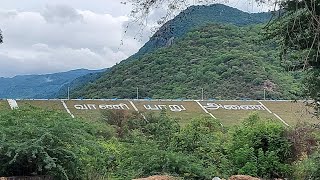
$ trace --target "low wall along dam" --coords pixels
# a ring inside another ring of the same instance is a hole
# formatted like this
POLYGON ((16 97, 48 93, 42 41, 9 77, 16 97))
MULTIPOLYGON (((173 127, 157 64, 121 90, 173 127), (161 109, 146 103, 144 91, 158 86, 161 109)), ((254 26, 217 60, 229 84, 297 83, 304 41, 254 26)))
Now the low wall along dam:
POLYGON ((72 117, 80 117, 90 119, 101 118, 101 112, 108 110, 121 110, 131 112, 135 111, 144 115, 148 113, 159 113, 162 111, 166 111, 169 116, 175 118, 182 124, 188 122, 190 119, 203 116, 207 116, 215 119, 219 119, 224 126, 230 126, 238 124, 252 113, 257 112, 261 118, 268 119, 273 119, 279 121, 287 126, 291 126, 301 121, 302 122, 319 123, 320 120, 312 116, 310 113, 312 109, 306 106, 303 101, 253 101, 225 101, 219 100, 215 101, 185 100, 15 100, 9 99, 7 100, 0 100, 0 109, 13 109, 33 106, 51 110, 57 110, 66 112, 72 117))

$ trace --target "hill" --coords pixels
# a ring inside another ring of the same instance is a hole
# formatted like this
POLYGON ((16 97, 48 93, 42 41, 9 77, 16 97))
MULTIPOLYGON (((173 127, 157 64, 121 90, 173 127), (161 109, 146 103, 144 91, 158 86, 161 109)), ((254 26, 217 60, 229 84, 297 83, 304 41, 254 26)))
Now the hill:
POLYGON ((72 95, 75 98, 81 97, 86 98, 136 98, 136 88, 139 88, 139 94, 141 98, 172 98, 197 99, 201 97, 201 91, 203 87, 205 99, 240 99, 244 98, 255 99, 262 99, 264 95, 264 89, 266 89, 266 94, 268 99, 289 99, 296 98, 296 94, 299 94, 299 79, 302 75, 298 72, 285 72, 280 63, 277 59, 278 55, 277 46, 272 42, 262 41, 261 27, 257 26, 250 26, 240 27, 232 25, 211 24, 191 31, 169 47, 161 48, 153 52, 142 56, 133 61, 126 61, 111 68, 109 73, 104 74, 100 79, 86 86, 72 95))
MULTIPOLYGON (((177 16, 163 25, 150 39, 138 52, 130 57, 121 63, 137 59, 143 55, 150 53, 160 48, 165 47, 175 42, 180 38, 184 36, 187 32, 195 28, 198 28, 207 24, 211 23, 232 24, 238 26, 244 26, 248 25, 264 23, 270 20, 271 16, 271 13, 249 13, 241 11, 235 8, 230 7, 222 4, 215 4, 208 6, 192 6, 183 11, 177 16)), ((98 73, 99 74, 90 74, 90 75, 81 77, 81 80, 76 80, 71 86, 72 91, 77 91, 87 84, 92 83, 103 75, 98 73)), ((52 96, 51 98, 66 97, 66 92, 67 86, 62 87, 60 91, 52 96)))
POLYGON ((50 98, 55 94, 64 86, 70 83, 77 78, 92 73, 96 73, 104 70, 95 70, 79 69, 77 70, 73 70, 71 71, 58 73, 41 75, 24 75, 16 76, 12 78, 0 78, 0 98, 31 98, 29 99, 38 98, 50 98))
POLYGON ((269 21, 271 17, 271 13, 249 13, 221 4, 215 4, 207 6, 192 6, 188 8, 182 12, 173 19, 164 24, 137 53, 128 59, 134 59, 142 55, 152 52, 157 49, 169 45, 173 41, 183 36, 192 29, 203 26, 209 23, 231 24, 238 26, 244 26, 263 23, 269 21))

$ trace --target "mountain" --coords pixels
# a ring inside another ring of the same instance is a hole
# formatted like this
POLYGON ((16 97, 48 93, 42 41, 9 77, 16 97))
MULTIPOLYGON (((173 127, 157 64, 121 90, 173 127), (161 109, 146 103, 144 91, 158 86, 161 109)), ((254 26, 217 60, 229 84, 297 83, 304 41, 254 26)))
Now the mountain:
MULTIPOLYGON (((244 26, 254 24, 264 23, 270 20, 271 16, 271 13, 247 13, 231 7, 221 4, 214 4, 209 6, 192 6, 186 9, 173 19, 164 24, 150 39, 138 52, 130 57, 126 60, 120 63, 124 63, 131 60, 135 60, 145 54, 150 53, 158 49, 166 46, 171 45, 184 35, 189 31, 195 28, 203 26, 209 23, 213 23, 232 24, 239 26, 244 26)), ((75 83, 79 85, 75 88, 72 88, 72 91, 78 91, 83 87, 85 83, 90 83, 99 78, 101 74, 99 74, 92 76, 87 76, 82 77, 81 81, 77 81, 82 83, 75 83)), ((66 97, 67 87, 63 87, 60 92, 54 95, 54 97, 66 97)))
POLYGON ((173 19, 164 24, 137 53, 129 59, 135 59, 140 56, 153 51, 161 47, 164 47, 171 44, 178 38, 182 37, 188 32, 193 29, 207 24, 208 23, 212 23, 231 24, 239 26, 245 26, 255 24, 265 23, 271 19, 272 14, 267 12, 259 13, 249 13, 241 11, 235 8, 230 7, 222 4, 215 4, 208 6, 192 6, 188 8, 182 12, 173 19))
POLYGON ((95 70, 79 69, 77 70, 73 70, 71 71, 58 73, 41 75, 22 75, 16 76, 12 78, 0 78, 0 98, 13 98, 17 99, 19 98, 23 99, 44 98, 52 98, 54 94, 58 92, 63 86, 70 83, 77 78, 78 78, 91 73, 97 73, 105 70, 95 70))
POLYGON ((72 97, 95 98, 136 98, 136 88, 139 88, 139 94, 141 98, 180 98, 193 99, 200 98, 202 89, 203 89, 205 98, 224 99, 262 99, 264 95, 264 88, 266 92, 267 99, 289 99, 296 98, 300 91, 299 87, 302 74, 298 72, 286 72, 282 67, 278 58, 278 54, 277 46, 274 42, 263 40, 262 29, 261 25, 238 26, 234 25, 212 24, 197 28, 192 30, 177 40, 173 45, 155 50, 155 51, 141 56, 132 61, 126 61, 117 65, 112 68, 95 82, 85 86, 78 91, 73 92, 72 97))

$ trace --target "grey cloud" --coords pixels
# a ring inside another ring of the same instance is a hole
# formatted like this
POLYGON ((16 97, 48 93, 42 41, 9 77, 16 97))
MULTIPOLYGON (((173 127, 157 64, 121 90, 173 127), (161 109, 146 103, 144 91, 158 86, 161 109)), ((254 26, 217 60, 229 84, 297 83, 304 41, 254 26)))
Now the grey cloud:
POLYGON ((84 10, 88 10, 99 13, 107 13, 111 14, 115 16, 126 15, 130 13, 131 7, 130 5, 125 5, 121 4, 121 0, 1 0, 1 9, 16 9, 19 11, 41 11, 47 4, 52 5, 59 4, 63 4, 67 5, 76 9, 84 10))
MULTIPOLYGON (((130 12, 130 6, 121 6, 119 0, 36 0, 29 1, 13 0, 3 0, 0 12, 0 27, 5 38, 5 43, 0 46, 0 76, 11 76, 19 74, 34 74, 56 72, 80 68, 86 68, 95 69, 109 67, 117 63, 136 52, 148 39, 152 34, 151 28, 155 26, 155 21, 165 12, 161 9, 154 10, 148 20, 148 26, 142 27, 131 22, 127 30, 128 19, 125 15, 130 12), (124 44, 120 46, 122 39, 124 44), (66 4, 64 5, 55 5, 57 4, 66 4)), ((251 5, 238 0, 229 0, 229 5, 240 8, 247 11, 259 11, 260 7, 256 8, 256 5, 251 5)))
MULTIPOLYGON (((79 68, 98 69, 108 67, 115 62, 107 61, 104 54, 99 54, 94 52, 89 49, 74 49, 62 47, 60 48, 52 48, 43 44, 33 45, 31 49, 17 50, 11 50, 7 53, 0 53, 0 76, 10 77, 15 75, 19 72, 18 74, 37 74, 50 73, 70 70, 79 68)), ((115 56, 111 53, 105 54, 111 57, 115 56)))
POLYGON ((80 14, 73 8, 69 6, 65 5, 47 5, 44 11, 41 13, 47 22, 54 23, 60 23, 64 24, 83 20, 83 16, 80 14))
POLYGON ((8 11, 0 11, 0 18, 13 18, 18 15, 18 12, 16 11, 10 10, 8 11))
MULTIPOLYGON (((81 68, 97 69, 110 67, 131 55, 135 53, 142 45, 131 36, 123 37, 123 24, 127 22, 128 17, 115 17, 109 14, 101 14, 88 11, 74 10, 82 16, 82 20, 64 24, 60 23, 49 23, 41 12, 19 12, 14 16, 7 18, 0 16, 0 27, 2 27, 6 40, 4 44, 0 45, 0 76, 13 76, 19 74, 33 74, 57 72, 81 68), (124 40, 124 44, 120 45, 122 40, 124 40)), ((3 14, 1 10, 0 14, 3 14)))

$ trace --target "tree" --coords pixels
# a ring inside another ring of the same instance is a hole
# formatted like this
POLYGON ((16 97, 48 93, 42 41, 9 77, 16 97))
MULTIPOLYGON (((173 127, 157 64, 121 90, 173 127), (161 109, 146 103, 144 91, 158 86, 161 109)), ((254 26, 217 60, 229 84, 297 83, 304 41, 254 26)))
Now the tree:
POLYGON ((104 144, 105 140, 109 139, 112 135, 110 127, 104 124, 100 123, 87 122, 79 119, 74 119, 66 114, 54 111, 50 111, 32 108, 9 111, 0 111, 0 176, 22 176, 45 175, 50 175, 57 179, 85 179, 87 176, 89 180, 98 174, 102 178, 108 170, 110 161, 109 160, 110 154, 104 144))
POLYGON ((319 115, 320 107, 320 78, 319 80, 320 71, 320 0, 287 0, 279 2, 278 4, 280 8, 278 15, 275 16, 274 19, 267 28, 267 37, 271 39, 275 38, 282 45, 281 52, 281 58, 284 65, 293 70, 303 70, 307 71, 307 77, 305 80, 305 85, 306 89, 305 93, 306 97, 311 97, 314 101, 311 105, 315 106, 315 115, 319 115))
POLYGON ((286 128, 280 123, 271 121, 261 120, 257 114, 253 114, 231 133, 232 140, 228 148, 229 158, 233 164, 233 173, 244 174, 267 178, 272 178, 287 177, 291 172, 290 159, 291 161, 291 144, 286 135, 286 128))
MULTIPOLYGON (((210 119, 197 121, 193 123, 184 131, 176 121, 168 117, 164 111, 159 116, 152 114, 147 115, 145 120, 133 118, 126 122, 129 129, 127 136, 121 140, 123 147, 120 151, 119 162, 117 169, 114 173, 114 179, 129 179, 157 174, 167 174, 179 176, 189 179, 212 179, 213 173, 215 165, 207 160, 212 154, 207 153, 207 151, 213 152, 214 144, 208 139, 212 137, 213 132, 219 124, 215 122, 210 121, 210 119), (191 152, 186 150, 187 146, 194 147, 193 137, 197 137, 197 143, 201 143, 195 151, 191 152), (184 134, 189 132, 193 134, 186 138, 185 139, 184 134), (198 130, 191 129, 196 126, 198 130), (180 135, 180 130, 184 132, 184 133, 180 135), (201 129, 201 133, 197 131, 201 129)), ((218 153, 215 157, 219 158, 218 153)))

